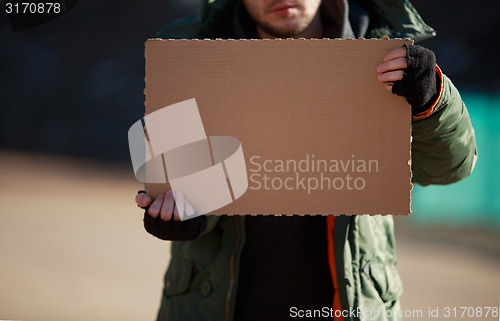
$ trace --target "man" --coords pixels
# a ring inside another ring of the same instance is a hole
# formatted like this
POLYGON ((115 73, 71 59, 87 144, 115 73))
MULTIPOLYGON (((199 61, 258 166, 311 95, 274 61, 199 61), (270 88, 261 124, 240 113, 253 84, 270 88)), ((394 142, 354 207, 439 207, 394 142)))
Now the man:
MULTIPOLYGON (((172 258, 165 279, 165 286, 158 320, 280 320, 299 317, 304 310, 326 310, 333 307, 334 320, 398 320, 399 298, 402 293, 402 283, 395 268, 396 256, 392 216, 305 216, 280 217, 258 216, 201 216, 185 221, 179 221, 179 214, 171 191, 154 199, 142 192, 136 196, 137 205, 146 208, 144 224, 147 231, 161 239, 172 240, 172 258), (369 315, 369 311, 379 311, 378 316, 369 315), (358 309, 366 313, 348 313, 358 309)), ((159 36, 165 38, 264 38, 283 37, 328 38, 365 37, 411 37, 417 41, 433 35, 433 30, 423 22, 407 0, 360 0, 348 3, 344 0, 216 0, 202 2, 196 14, 170 24, 160 31, 159 36)), ((387 90, 405 97, 412 106, 413 128, 412 159, 413 181, 423 185, 452 183, 465 177, 472 171, 476 157, 475 137, 468 114, 456 89, 437 67, 433 52, 418 46, 406 46, 388 53, 377 69, 379 81, 385 83, 387 90)), ((322 314, 314 318, 333 319, 330 315, 322 314)))

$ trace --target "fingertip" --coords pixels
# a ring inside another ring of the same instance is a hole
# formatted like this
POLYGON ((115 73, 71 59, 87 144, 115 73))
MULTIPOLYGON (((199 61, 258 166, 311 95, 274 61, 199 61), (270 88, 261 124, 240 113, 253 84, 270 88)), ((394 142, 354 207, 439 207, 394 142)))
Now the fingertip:
POLYGON ((164 197, 164 195, 162 194, 156 198, 151 204, 148 210, 148 212, 152 217, 157 218, 160 213, 161 208, 163 203, 164 197))
MULTIPOLYGON (((185 200, 184 195, 182 192, 175 192, 175 201, 177 210, 180 215, 184 215, 184 204, 185 200)), ((174 213, 175 215, 175 212, 174 213)))
POLYGON ((164 221, 170 221, 172 218, 172 213, 167 212, 162 210, 160 216, 160 218, 164 221))
POLYGON ((148 206, 151 202, 151 198, 147 194, 139 193, 138 195, 137 193, 136 200, 135 198, 137 204, 142 207, 148 206))
POLYGON ((159 210, 158 209, 153 207, 149 207, 147 211, 147 214, 154 218, 157 218, 159 214, 159 210))
POLYGON ((165 221, 170 221, 172 218, 172 213, 174 208, 175 202, 174 195, 172 190, 170 190, 163 194, 164 198, 163 205, 162 203, 160 214, 160 218, 165 221))
POLYGON ((170 191, 165 194, 166 195, 165 198, 164 203, 162 207, 162 211, 164 211, 167 215, 168 213, 168 217, 171 218, 171 215, 174 209, 175 201, 173 194, 171 191, 170 191))
POLYGON ((172 200, 176 199, 174 197, 173 191, 171 190, 167 191, 164 195, 164 197, 166 201, 172 200))

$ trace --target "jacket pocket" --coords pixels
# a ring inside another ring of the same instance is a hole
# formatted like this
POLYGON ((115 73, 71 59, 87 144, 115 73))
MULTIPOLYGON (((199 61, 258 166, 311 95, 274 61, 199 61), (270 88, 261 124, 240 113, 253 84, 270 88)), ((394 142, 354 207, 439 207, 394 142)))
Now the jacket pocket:
POLYGON ((165 277, 165 289, 164 291, 167 297, 176 296, 184 293, 188 290, 190 283, 192 274, 193 266, 193 262, 180 258, 172 257, 168 270, 165 277))
POLYGON ((365 274, 372 282, 374 287, 378 293, 380 298, 384 302, 389 302, 397 300, 401 296, 403 292, 403 286, 398 272, 394 264, 387 264, 367 261, 363 264, 361 273, 365 274))

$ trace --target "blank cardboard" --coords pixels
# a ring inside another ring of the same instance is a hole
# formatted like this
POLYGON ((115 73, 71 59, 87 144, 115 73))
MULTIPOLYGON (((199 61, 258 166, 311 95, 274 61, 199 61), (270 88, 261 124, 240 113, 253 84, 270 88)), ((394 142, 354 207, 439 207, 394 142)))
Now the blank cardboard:
MULTIPOLYGON (((241 196, 227 206, 211 212, 217 214, 386 214, 405 215, 410 213, 411 171, 410 164, 411 110, 406 100, 387 91, 382 83, 378 83, 376 67, 387 53, 412 41, 399 39, 341 40, 337 39, 235 40, 169 40, 151 39, 146 42, 146 115, 173 104, 195 98, 206 134, 216 136, 233 136, 241 142, 248 176, 248 188, 241 196)), ((149 184, 145 185, 148 193, 155 196, 169 189, 169 184, 149 184)))

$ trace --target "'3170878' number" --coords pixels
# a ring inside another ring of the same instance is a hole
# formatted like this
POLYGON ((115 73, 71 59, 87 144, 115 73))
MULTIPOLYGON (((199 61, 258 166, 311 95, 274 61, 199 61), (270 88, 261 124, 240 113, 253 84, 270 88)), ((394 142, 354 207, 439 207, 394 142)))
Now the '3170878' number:
POLYGON ((480 318, 495 317, 495 318, 499 316, 499 307, 445 307, 443 316, 446 318, 450 317, 455 318, 459 317, 462 318, 476 318, 474 319, 480 318))
POLYGON ((6 9, 5 9, 7 14, 46 14, 57 13, 55 14, 61 13, 61 3, 55 2, 24 2, 20 3, 16 2, 14 3, 8 2, 4 4, 6 9))

